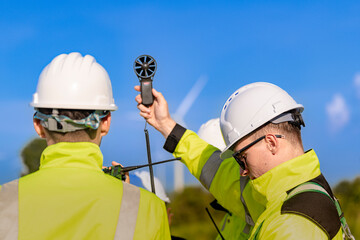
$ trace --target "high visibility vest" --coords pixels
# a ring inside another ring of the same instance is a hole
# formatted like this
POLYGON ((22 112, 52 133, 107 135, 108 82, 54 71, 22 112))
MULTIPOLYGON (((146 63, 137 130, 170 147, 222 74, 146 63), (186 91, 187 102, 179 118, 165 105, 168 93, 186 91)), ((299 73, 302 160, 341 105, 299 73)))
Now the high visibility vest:
MULTIPOLYGON (((18 239, 18 217, 19 213, 18 206, 18 179, 10 182, 3 185, 0 191, 0 239, 5 240, 14 240, 18 239)), ((130 240, 134 238, 133 237, 135 229, 140 198, 140 190, 136 187, 127 183, 123 183, 123 197, 121 201, 121 205, 119 214, 119 218, 114 239, 130 240)))
POLYGON ((118 179, 104 173, 100 168, 103 164, 101 151, 96 144, 83 142, 71 143, 63 143, 53 144, 44 150, 40 162, 40 170, 0 187, 0 239, 19 239, 23 240, 32 239, 40 240, 45 239, 86 240, 133 239, 166 240, 171 239, 165 205, 155 194, 123 182, 118 179))

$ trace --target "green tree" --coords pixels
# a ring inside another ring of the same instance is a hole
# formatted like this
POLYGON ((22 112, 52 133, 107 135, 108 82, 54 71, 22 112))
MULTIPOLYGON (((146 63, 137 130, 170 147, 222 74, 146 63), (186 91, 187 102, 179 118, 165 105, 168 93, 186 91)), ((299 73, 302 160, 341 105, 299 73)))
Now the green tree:
POLYGON ((345 217, 350 228, 352 233, 356 239, 360 239, 360 177, 356 177, 353 181, 344 180, 337 184, 334 189, 334 193, 338 199, 342 208, 345 217))
POLYGON ((36 138, 32 140, 22 149, 21 153, 21 157, 23 162, 27 169, 22 172, 21 176, 24 176, 30 173, 34 172, 38 170, 40 165, 40 158, 43 151, 47 146, 46 140, 40 138, 36 138))
POLYGON ((208 204, 214 200, 213 196, 201 186, 190 186, 185 188, 184 191, 180 193, 174 193, 170 196, 171 200, 171 204, 169 206, 172 210, 173 215, 171 226, 170 226, 172 235, 178 236, 190 240, 192 239, 201 240, 215 239, 217 235, 216 229, 206 211, 204 207, 208 208, 218 227, 219 227, 220 222, 224 215, 224 212, 213 210, 208 204))

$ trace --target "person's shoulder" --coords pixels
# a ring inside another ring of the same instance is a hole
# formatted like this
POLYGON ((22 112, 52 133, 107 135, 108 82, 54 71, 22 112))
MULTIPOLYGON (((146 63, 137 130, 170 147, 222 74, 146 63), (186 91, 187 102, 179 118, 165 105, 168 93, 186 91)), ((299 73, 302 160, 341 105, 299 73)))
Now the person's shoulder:
MULTIPOLYGON (((163 201, 153 193, 148 191, 148 190, 138 187, 137 188, 140 190, 140 194, 141 198, 147 201, 151 202, 164 204, 164 201, 163 201)), ((135 187, 137 186, 133 186, 135 187)))
POLYGON ((305 217, 300 215, 294 214, 281 214, 271 219, 270 223, 265 225, 265 222, 259 234, 261 240, 263 236, 266 239, 279 239, 298 240, 300 235, 302 239, 307 239, 328 240, 329 238, 325 231, 320 227, 305 217))
POLYGON ((341 227, 341 225, 336 207, 333 200, 327 195, 317 191, 304 191, 288 199, 282 204, 281 211, 281 215, 285 216, 288 215, 292 217, 295 215, 300 216, 303 220, 303 222, 309 222, 314 225, 314 224, 324 231, 326 235, 332 238, 336 235, 341 227))
POLYGON ((163 201, 154 194, 151 192, 142 188, 139 188, 140 190, 139 215, 141 213, 144 218, 150 220, 155 219, 160 222, 161 221, 167 221, 167 214, 166 209, 165 202, 163 201))

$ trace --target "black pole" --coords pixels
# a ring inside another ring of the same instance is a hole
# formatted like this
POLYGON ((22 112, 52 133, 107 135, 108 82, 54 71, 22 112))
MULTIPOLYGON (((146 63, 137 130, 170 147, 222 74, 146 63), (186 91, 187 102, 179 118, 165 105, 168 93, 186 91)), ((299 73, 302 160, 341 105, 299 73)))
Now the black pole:
POLYGON ((226 240, 225 239, 222 235, 216 224, 211 215, 207 207, 204 209, 206 209, 206 213, 207 212, 217 231, 222 239, 222 240, 226 240))
POLYGON ((155 194, 155 188, 154 179, 152 163, 151 156, 150 147, 149 134, 147 129, 146 128, 147 123, 146 121, 144 131, 146 140, 147 154, 149 166, 150 179, 151 185, 151 189, 154 194, 155 194))

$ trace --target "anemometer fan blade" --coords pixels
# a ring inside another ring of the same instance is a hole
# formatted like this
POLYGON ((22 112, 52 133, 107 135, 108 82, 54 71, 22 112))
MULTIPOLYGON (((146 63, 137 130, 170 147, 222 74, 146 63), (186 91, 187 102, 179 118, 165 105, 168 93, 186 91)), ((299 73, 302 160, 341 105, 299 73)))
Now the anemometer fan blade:
POLYGON ((141 78, 148 79, 153 77, 156 71, 156 61, 151 56, 147 55, 141 55, 135 60, 134 65, 134 70, 137 76, 141 78))
POLYGON ((139 75, 141 74, 139 73, 143 70, 140 68, 136 69, 135 70, 136 74, 139 75))
POLYGON ((142 66, 145 61, 145 56, 141 57, 138 59, 140 62, 142 66))

